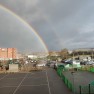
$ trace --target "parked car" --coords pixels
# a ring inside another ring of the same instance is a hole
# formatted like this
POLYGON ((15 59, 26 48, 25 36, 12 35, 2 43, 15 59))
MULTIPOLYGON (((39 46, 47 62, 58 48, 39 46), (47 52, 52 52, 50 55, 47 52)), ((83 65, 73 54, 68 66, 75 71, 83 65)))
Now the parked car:
POLYGON ((9 65, 8 64, 4 64, 6 65, 1 66, 7 70, 9 69, 9 65))
POLYGON ((35 66, 41 67, 46 66, 46 63, 40 63, 35 66))
POLYGON ((86 65, 87 61, 81 61, 80 64, 82 65, 86 65))
POLYGON ((93 65, 94 63, 93 61, 88 61, 87 60, 86 65, 93 65))
POLYGON ((72 64, 72 60, 68 59, 69 60, 65 60, 64 63, 67 64, 72 64))
POLYGON ((65 61, 65 64, 80 64, 80 61, 78 60, 69 60, 65 61))
POLYGON ((83 65, 94 65, 94 61, 90 60, 92 61, 81 61, 80 64, 83 65))
POLYGON ((73 60, 73 64, 80 64, 80 61, 78 60, 73 60))
POLYGON ((54 66, 55 62, 56 61, 49 61, 46 65, 50 67, 54 66))

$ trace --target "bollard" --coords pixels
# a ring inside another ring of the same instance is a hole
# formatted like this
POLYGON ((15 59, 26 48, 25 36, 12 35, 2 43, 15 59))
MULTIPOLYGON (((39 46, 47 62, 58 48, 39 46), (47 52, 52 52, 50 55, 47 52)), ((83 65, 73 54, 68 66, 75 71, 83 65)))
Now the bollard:
POLYGON ((81 86, 79 86, 80 92, 80 94, 81 94, 81 86))
POLYGON ((90 91, 90 83, 89 86, 89 94, 91 94, 90 91))

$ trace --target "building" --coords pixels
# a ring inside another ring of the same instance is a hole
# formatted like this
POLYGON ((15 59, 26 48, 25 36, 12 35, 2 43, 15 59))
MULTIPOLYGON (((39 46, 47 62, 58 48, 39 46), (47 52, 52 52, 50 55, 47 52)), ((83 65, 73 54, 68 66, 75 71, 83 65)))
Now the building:
POLYGON ((79 49, 73 50, 73 53, 77 55, 79 54, 80 55, 90 55, 94 54, 94 48, 81 48, 79 49))
POLYGON ((0 60, 4 60, 15 59, 17 58, 17 49, 15 48, 0 48, 0 60))
POLYGON ((73 50, 72 55, 75 59, 76 58, 78 57, 80 59, 87 59, 85 60, 90 59, 88 60, 94 59, 94 48, 79 48, 81 49, 77 49, 73 50))
POLYGON ((17 53, 17 59, 24 59, 24 55, 20 53, 17 53))
POLYGON ((51 56, 60 56, 60 52, 52 51, 50 51, 49 54, 51 56))
POLYGON ((27 57, 25 58, 35 59, 38 57, 35 55, 28 55, 24 57, 27 57))

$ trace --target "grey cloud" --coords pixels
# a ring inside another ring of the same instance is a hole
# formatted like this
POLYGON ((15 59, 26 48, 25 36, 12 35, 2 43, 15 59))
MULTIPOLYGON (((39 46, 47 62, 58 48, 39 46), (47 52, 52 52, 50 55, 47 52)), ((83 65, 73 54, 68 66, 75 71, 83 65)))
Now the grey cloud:
POLYGON ((45 49, 43 45, 34 34, 31 29, 30 29, 21 22, 16 18, 8 13, 4 11, 1 9, 0 12, 0 18, 2 18, 0 21, 0 43, 1 47, 16 47, 20 50, 24 50, 27 49, 38 52, 39 51, 45 51, 45 49))
POLYGON ((69 49, 77 47, 88 47, 92 46, 93 48, 93 42, 92 44, 90 43, 94 41, 93 40, 94 32, 93 34, 94 27, 94 18, 93 20, 94 14, 94 1, 86 0, 27 0, 15 0, 17 1, 9 0, 0 0, 0 3, 16 13, 18 15, 25 20, 32 26, 33 26, 38 33, 42 37, 46 44, 47 44, 48 48, 52 50, 52 49, 56 50, 61 49, 65 47, 69 48, 69 49))

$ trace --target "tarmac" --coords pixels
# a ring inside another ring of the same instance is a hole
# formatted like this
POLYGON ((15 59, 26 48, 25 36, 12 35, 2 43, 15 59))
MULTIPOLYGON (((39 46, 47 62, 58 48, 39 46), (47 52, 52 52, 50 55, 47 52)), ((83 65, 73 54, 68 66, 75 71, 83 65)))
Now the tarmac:
POLYGON ((35 71, 27 73, 10 73, 0 74, 0 94, 73 94, 66 86, 59 76, 57 75, 56 71, 50 68, 47 69, 42 71, 35 71))
MULTIPOLYGON (((82 92, 84 90, 88 91, 88 88, 89 88, 89 84, 91 84, 92 82, 94 82, 94 73, 93 72, 89 72, 89 71, 75 71, 73 74, 72 72, 68 71, 63 72, 63 75, 65 75, 66 78, 71 82, 74 86, 75 87, 75 94, 77 93, 78 94, 80 93, 80 88, 79 88, 81 86, 81 87, 84 87, 82 88, 82 92), (87 88, 86 88, 87 87, 87 88), (85 88, 85 89, 84 88, 85 88)), ((94 90, 94 86, 93 85, 91 89, 93 88, 93 90, 94 90)), ((94 93, 91 93, 94 94, 94 93)), ((94 91, 93 92, 94 92, 94 91)), ((84 93, 85 94, 85 93, 84 93)))

